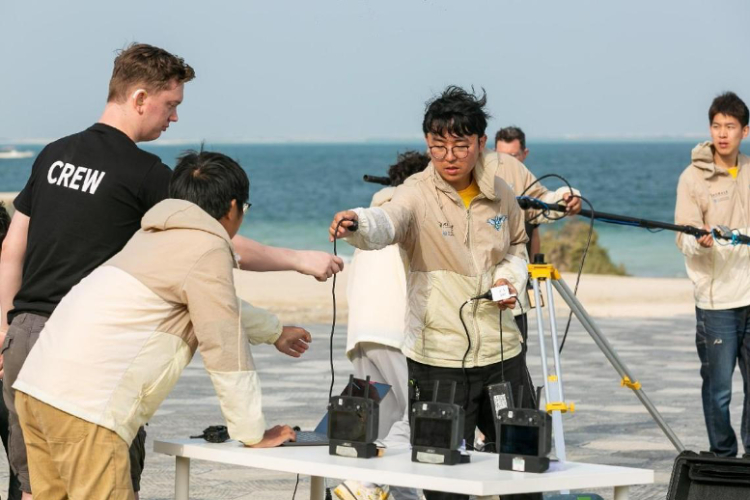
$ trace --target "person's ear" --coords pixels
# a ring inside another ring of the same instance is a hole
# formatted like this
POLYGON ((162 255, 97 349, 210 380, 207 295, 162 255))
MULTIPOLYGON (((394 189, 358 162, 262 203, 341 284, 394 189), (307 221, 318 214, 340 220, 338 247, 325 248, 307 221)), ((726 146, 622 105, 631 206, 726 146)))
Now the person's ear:
POLYGON ((742 134, 742 139, 747 138, 750 131, 750 126, 747 125, 743 127, 742 134))
POLYGON ((145 100, 149 93, 144 89, 140 88, 133 92, 131 97, 131 101, 138 112, 142 114, 142 110, 145 100))
POLYGON ((485 135, 484 135, 480 138, 479 139, 479 147, 480 151, 485 149, 486 144, 487 140, 487 136, 485 135))
POLYGON ((239 212, 238 211, 238 207, 236 199, 232 199, 230 203, 230 206, 228 211, 225 215, 226 218, 230 220, 236 220, 237 217, 239 212))

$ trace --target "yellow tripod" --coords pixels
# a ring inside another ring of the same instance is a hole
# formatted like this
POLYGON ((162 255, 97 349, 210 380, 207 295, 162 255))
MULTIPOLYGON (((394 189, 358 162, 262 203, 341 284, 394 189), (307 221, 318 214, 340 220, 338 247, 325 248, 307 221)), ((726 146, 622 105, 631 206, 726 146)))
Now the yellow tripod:
POLYGON ((546 404, 546 411, 551 414, 553 424, 555 451, 559 461, 564 462, 566 458, 562 419, 562 413, 575 410, 574 404, 565 402, 563 388, 555 314, 553 287, 567 304, 621 378, 621 386, 630 388, 635 394, 667 437, 679 452, 685 451, 685 447, 644 392, 641 385, 630 372, 589 315, 561 277, 559 271, 550 264, 541 264, 528 265, 529 275, 533 288, 544 384, 546 404), (545 283, 548 303, 548 313, 555 374, 549 374, 545 343, 544 322, 540 286, 541 281, 545 283))

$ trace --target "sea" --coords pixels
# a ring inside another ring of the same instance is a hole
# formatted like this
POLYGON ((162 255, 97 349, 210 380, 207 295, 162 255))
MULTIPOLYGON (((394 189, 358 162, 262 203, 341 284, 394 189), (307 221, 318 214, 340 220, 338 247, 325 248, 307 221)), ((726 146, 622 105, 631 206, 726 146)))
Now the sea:
MULTIPOLYGON (((382 187, 363 181, 363 174, 384 176, 400 152, 424 149, 424 143, 410 143, 318 144, 242 144, 204 143, 204 149, 219 151, 237 160, 248 173, 251 184, 250 200, 252 205, 241 229, 242 234, 266 244, 301 249, 333 250, 326 231, 336 211, 369 205, 372 195, 382 187)), ((535 175, 556 174, 563 177, 586 197, 597 211, 664 222, 673 222, 676 190, 679 175, 690 162, 690 153, 696 142, 594 142, 562 141, 530 143, 526 164, 535 175)), ((674 244, 675 234, 669 231, 653 232, 644 229, 595 222, 600 245, 606 248, 613 262, 624 265, 627 273, 636 276, 665 277, 685 277, 684 260, 674 244)), ((0 159, 0 191, 19 191, 27 183, 34 157, 14 160, 0 159)), ((169 166, 174 166, 180 153, 188 149, 200 148, 199 144, 168 145, 146 144, 143 148, 156 154, 169 166)), ((551 190, 563 185, 561 181, 551 178, 541 182, 551 190)), ((342 256, 351 256, 353 249, 346 244, 340 244, 338 250, 342 256)), ((39 152, 43 146, 15 146, 19 149, 39 152)))

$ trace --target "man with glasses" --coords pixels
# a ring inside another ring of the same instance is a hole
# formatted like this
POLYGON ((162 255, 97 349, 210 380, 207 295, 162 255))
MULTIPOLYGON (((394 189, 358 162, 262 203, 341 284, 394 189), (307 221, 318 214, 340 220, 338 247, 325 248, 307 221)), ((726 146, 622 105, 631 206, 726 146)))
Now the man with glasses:
MULTIPOLYGON (((452 380, 457 384, 455 402, 464 406, 466 414, 463 436, 467 443, 473 443, 476 427, 488 437, 485 451, 494 451, 495 434, 494 421, 486 387, 504 380, 511 382, 515 391, 524 386, 523 400, 515 403, 527 407, 532 406, 533 386, 530 382, 522 356, 521 336, 511 310, 517 305, 515 296, 497 303, 481 300, 466 302, 495 286, 508 285, 510 291, 525 290, 527 275, 526 235, 523 214, 515 199, 515 194, 502 177, 502 171, 521 165, 515 158, 485 151, 487 117, 485 95, 480 97, 451 85, 427 106, 422 127, 432 160, 427 168, 396 189, 392 200, 379 207, 359 208, 336 213, 329 230, 331 238, 344 238, 358 248, 371 251, 397 242, 406 253, 409 263, 406 327, 403 351, 406 356, 409 374, 410 403, 432 400, 433 381, 441 380, 438 401, 448 401, 452 380), (352 221, 358 221, 359 228, 355 233, 350 231, 352 221)), ((427 499, 464 498, 468 496, 425 491, 427 499)))

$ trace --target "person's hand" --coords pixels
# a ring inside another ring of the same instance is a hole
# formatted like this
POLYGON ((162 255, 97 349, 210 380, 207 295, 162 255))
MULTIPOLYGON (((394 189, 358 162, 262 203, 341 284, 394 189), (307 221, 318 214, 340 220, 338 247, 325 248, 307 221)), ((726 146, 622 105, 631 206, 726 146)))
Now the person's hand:
POLYGON ((581 198, 579 196, 569 193, 564 193, 563 196, 563 200, 565 203, 566 208, 565 213, 568 215, 574 215, 578 214, 581 210, 582 206, 581 198))
MULTIPOLYGON (((512 309, 516 306, 517 298, 515 297, 510 297, 510 298, 497 302, 497 307, 501 310, 512 309)), ((507 285, 509 290, 513 294, 517 294, 517 290, 515 288, 507 279, 501 278, 494 283, 493 288, 498 286, 507 285)))
POLYGON ((348 211, 343 211, 336 214, 329 229, 329 241, 333 242, 334 238, 338 239, 345 238, 352 233, 347 229, 354 224, 350 221, 359 221, 356 212, 350 210, 348 211), (343 219, 350 219, 347 221, 342 222, 340 226, 338 224, 343 219), (336 232, 337 226, 338 228, 338 232, 336 232))
POLYGON ((297 267, 297 271, 302 274, 312 276, 320 282, 324 282, 335 274, 344 270, 344 262, 340 257, 321 251, 298 251, 297 267))
POLYGON ((265 431, 263 438, 257 443, 250 445, 244 445, 253 448, 265 448, 276 447, 288 441, 292 441, 296 440, 296 433, 289 425, 277 425, 265 431))
POLYGON ((699 245, 705 248, 711 248, 714 243, 713 236, 711 233, 711 228, 708 226, 704 226, 704 230, 710 233, 696 239, 699 245))
POLYGON ((282 353, 292 357, 298 358, 307 350, 312 339, 309 332, 302 328, 294 326, 284 326, 281 335, 274 343, 277 350, 282 353))

